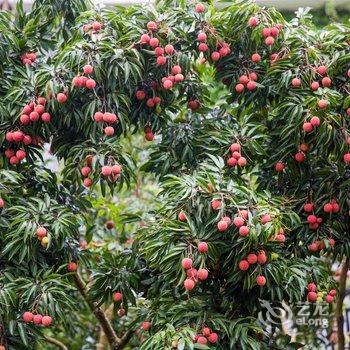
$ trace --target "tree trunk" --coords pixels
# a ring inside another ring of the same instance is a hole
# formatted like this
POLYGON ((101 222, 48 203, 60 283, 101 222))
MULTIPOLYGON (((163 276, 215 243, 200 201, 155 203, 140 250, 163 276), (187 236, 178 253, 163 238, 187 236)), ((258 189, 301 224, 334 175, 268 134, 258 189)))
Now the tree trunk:
MULTIPOLYGON (((104 350, 108 348, 108 341, 105 333, 104 332, 102 327, 100 327, 99 338, 99 340, 96 346, 96 350, 104 350)), ((110 321, 112 317, 113 308, 111 305, 105 312, 106 316, 110 321)))
POLYGON ((343 307, 343 303, 345 295, 346 287, 347 273, 349 269, 350 259, 350 258, 347 258, 343 264, 341 270, 339 282, 339 294, 338 299, 336 305, 336 314, 337 328, 338 346, 338 350, 345 350, 344 322, 343 307))
POLYGON ((74 276, 75 283, 79 291, 99 322, 102 329, 105 334, 108 341, 112 349, 118 349, 117 347, 121 341, 117 336, 114 330, 110 321, 106 316, 103 310, 98 306, 96 302, 91 301, 88 296, 88 290, 86 286, 78 272, 74 276))

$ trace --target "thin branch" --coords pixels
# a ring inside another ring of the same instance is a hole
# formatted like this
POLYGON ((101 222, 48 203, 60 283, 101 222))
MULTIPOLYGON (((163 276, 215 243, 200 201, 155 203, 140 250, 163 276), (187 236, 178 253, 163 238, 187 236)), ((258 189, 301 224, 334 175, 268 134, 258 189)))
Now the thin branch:
POLYGON ((120 341, 118 345, 114 347, 114 349, 112 350, 122 350, 128 343, 132 337, 134 335, 135 331, 131 329, 129 329, 123 336, 120 341))
POLYGON ((88 290, 85 283, 82 279, 79 273, 75 273, 74 278, 77 288, 92 311, 98 320, 103 330, 112 349, 116 349, 121 340, 116 334, 114 330, 110 321, 103 311, 96 302, 91 301, 88 295, 88 290))
POLYGON ((338 299, 336 305, 336 318, 337 324, 338 346, 338 350, 344 350, 345 348, 344 324, 343 306, 344 296, 345 298, 346 285, 347 273, 349 269, 350 262, 350 258, 347 258, 343 264, 341 268, 341 271, 339 281, 339 294, 338 299))
POLYGON ((56 345, 59 349, 64 350, 68 350, 68 348, 60 341, 54 338, 47 336, 45 336, 45 339, 50 343, 56 345))

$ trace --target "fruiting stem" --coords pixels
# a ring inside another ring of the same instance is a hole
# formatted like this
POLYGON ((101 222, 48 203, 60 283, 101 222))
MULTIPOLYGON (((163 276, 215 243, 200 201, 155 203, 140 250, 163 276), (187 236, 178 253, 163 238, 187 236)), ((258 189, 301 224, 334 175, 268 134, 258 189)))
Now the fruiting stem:
POLYGON ((98 320, 103 330, 112 349, 119 349, 117 346, 121 343, 121 339, 117 336, 114 330, 110 321, 103 311, 96 302, 91 301, 88 295, 88 290, 84 282, 78 272, 74 276, 75 283, 77 288, 92 311, 98 320))
POLYGON ((54 338, 47 336, 45 336, 45 339, 50 343, 56 345, 59 349, 64 350, 68 350, 68 348, 60 341, 54 338))
POLYGON ((339 296, 336 305, 336 318, 337 324, 338 346, 338 350, 344 350, 345 348, 344 324, 343 307, 343 303, 345 295, 346 287, 347 271, 348 273, 350 262, 350 258, 347 258, 343 264, 341 270, 339 281, 339 296))

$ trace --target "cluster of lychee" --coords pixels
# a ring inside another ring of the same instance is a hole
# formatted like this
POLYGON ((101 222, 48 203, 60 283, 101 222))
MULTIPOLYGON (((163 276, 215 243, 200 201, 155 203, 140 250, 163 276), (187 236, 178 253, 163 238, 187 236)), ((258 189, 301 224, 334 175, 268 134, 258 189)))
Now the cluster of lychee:
MULTIPOLYGON (((99 111, 94 114, 94 120, 99 123, 111 124, 115 124, 118 120, 118 118, 116 114, 108 112, 106 112, 104 113, 99 111)), ((104 134, 107 136, 113 136, 115 132, 114 128, 110 125, 108 125, 104 127, 104 134)))
MULTIPOLYGON (((113 293, 112 297, 114 302, 118 303, 120 305, 122 303, 123 299, 123 294, 119 291, 117 291, 113 293)), ((126 312, 124 308, 119 308, 117 311, 117 315, 120 317, 124 316, 126 312)))
MULTIPOLYGON (((257 263, 261 265, 265 264, 267 261, 266 251, 262 250, 257 253, 258 254, 252 253, 248 254, 247 257, 239 262, 238 266, 241 271, 247 271, 249 268, 257 263)), ((256 278, 256 283, 260 286, 264 286, 266 283, 266 278, 262 275, 258 275, 256 278)))
POLYGON ((20 56, 21 60, 24 65, 31 65, 35 63, 37 57, 35 53, 25 53, 20 56))
POLYGON ((91 155, 87 155, 85 159, 86 164, 85 166, 81 168, 81 173, 83 177, 83 185, 86 187, 91 187, 91 186, 93 182, 91 178, 89 178, 89 174, 91 173, 92 169, 93 156, 91 155))
MULTIPOLYGON (((294 155, 294 159, 299 163, 303 163, 304 162, 306 158, 305 153, 309 150, 309 146, 307 144, 303 143, 301 144, 300 144, 298 152, 294 155)), ((280 161, 275 164, 275 170, 278 172, 282 172, 285 168, 285 163, 281 161, 280 161)))
POLYGON ((183 258, 181 262, 182 268, 186 270, 187 270, 186 273, 187 277, 184 282, 184 287, 186 291, 190 291, 194 289, 198 281, 203 281, 207 279, 209 274, 208 270, 206 269, 198 269, 193 268, 193 260, 190 258, 183 258))
MULTIPOLYGON (((283 25, 279 23, 272 27, 267 27, 263 28, 261 33, 262 35, 265 39, 265 43, 267 46, 271 46, 275 43, 275 38, 279 35, 280 31, 283 27, 283 25)), ((250 17, 248 21, 248 25, 252 28, 256 27, 260 22, 258 18, 256 17, 250 17)))
POLYGON ((247 162, 246 158, 242 156, 241 151, 241 147, 239 143, 232 143, 230 147, 230 151, 232 152, 231 157, 228 158, 227 163, 229 167, 233 167, 237 165, 240 167, 242 167, 246 166, 247 162))
POLYGON ((217 333, 213 332, 209 327, 205 326, 204 326, 201 331, 201 333, 196 334, 194 338, 194 342, 200 344, 204 345, 208 344, 208 342, 212 344, 217 343, 218 339, 219 338, 217 333))
POLYGON ((46 99, 43 97, 38 97, 35 102, 32 102, 24 106, 22 113, 20 117, 20 123, 23 125, 27 125, 31 123, 29 122, 36 122, 40 120, 41 119, 44 123, 50 122, 51 118, 51 115, 47 112, 45 111, 46 99))
POLYGON ((309 121, 303 123, 303 128, 304 132, 309 133, 313 131, 314 129, 320 125, 320 121, 319 117, 315 116, 312 116, 309 121))
POLYGON ((94 22, 86 24, 83 26, 83 30, 85 33, 90 32, 90 31, 94 33, 98 33, 102 28, 102 24, 100 22, 96 21, 95 21, 94 22))
POLYGON ((285 242, 286 238, 285 236, 285 232, 283 228, 281 228, 276 232, 278 233, 274 236, 274 240, 281 242, 285 242))
MULTIPOLYGON (((26 146, 32 143, 32 137, 29 135, 24 134, 22 131, 18 130, 14 131, 10 131, 6 133, 5 137, 7 141, 13 143, 18 144, 22 143, 25 147, 26 146)), ((22 149, 18 147, 17 151, 12 148, 7 148, 4 153, 6 157, 11 165, 16 165, 26 158, 26 152, 22 149)))
POLYGON ((251 91, 255 90, 257 85, 256 82, 258 80, 258 76, 255 72, 251 72, 247 75, 242 75, 239 77, 239 81, 235 86, 235 91, 238 93, 242 93, 246 87, 249 91, 251 91))
MULTIPOLYGON (((75 76, 72 81, 72 85, 75 87, 85 87, 88 89, 94 89, 96 86, 96 81, 93 79, 89 77, 83 76, 85 75, 81 75, 79 76, 75 76)), ((88 76, 92 74, 93 74, 93 66, 92 66, 88 64, 83 67, 83 74, 88 75, 88 76)))
MULTIPOLYGON (((307 213, 313 213, 307 216, 307 223, 309 224, 309 228, 313 230, 314 230, 318 229, 323 220, 321 217, 317 217, 314 213, 315 207, 315 203, 305 203, 303 206, 304 211, 307 213)), ((339 212, 340 210, 340 206, 335 199, 333 199, 328 203, 326 203, 323 207, 323 211, 326 213, 334 214, 339 212)))
POLYGON ((317 252, 325 249, 326 247, 326 241, 332 247, 334 247, 335 243, 335 240, 332 238, 328 238, 328 239, 323 241, 317 240, 308 245, 308 250, 311 252, 317 252))
POLYGON ((135 94, 137 100, 142 101, 146 99, 147 96, 146 105, 146 106, 150 108, 154 108, 155 106, 160 105, 161 101, 161 97, 157 96, 149 96, 148 98, 146 92, 142 89, 138 89, 135 94))
POLYGON ((334 289, 330 290, 328 293, 322 292, 321 291, 317 292, 317 287, 315 283, 311 282, 312 283, 309 283, 307 287, 308 291, 307 298, 309 302, 319 302, 326 301, 327 303, 331 303, 333 302, 336 295, 336 290, 334 289))
POLYGON ((36 234, 38 239, 43 247, 46 247, 49 242, 49 240, 47 236, 47 230, 46 228, 42 226, 38 226, 36 230, 36 234))
MULTIPOLYGON (((332 81, 329 77, 325 76, 327 72, 327 67, 322 65, 320 66, 319 66, 314 70, 320 75, 324 77, 321 79, 321 83, 323 87, 330 87, 332 83, 332 81)), ((313 81, 310 86, 311 90, 316 91, 320 87, 320 83, 316 81, 313 81)), ((300 84, 299 87, 301 84, 300 82, 300 84)), ((292 82, 293 84, 293 81, 292 82)))
POLYGON ((149 126, 146 126, 144 129, 145 135, 145 139, 148 141, 153 141, 154 139, 154 134, 149 126))
MULTIPOLYGON (((221 58, 226 56, 230 54, 231 50, 229 44, 225 42, 221 41, 218 41, 216 46, 216 50, 212 52, 210 56, 212 60, 212 61, 216 62, 217 61, 221 58)), ((198 49, 200 52, 204 52, 208 51, 209 48, 206 42, 208 37, 206 33, 203 31, 204 32, 200 32, 197 36, 197 41, 199 42, 198 49)))
POLYGON ((32 323, 32 322, 36 325, 42 325, 45 327, 49 327, 52 323, 52 317, 47 315, 35 314, 29 311, 27 311, 23 313, 22 318, 25 323, 32 323))

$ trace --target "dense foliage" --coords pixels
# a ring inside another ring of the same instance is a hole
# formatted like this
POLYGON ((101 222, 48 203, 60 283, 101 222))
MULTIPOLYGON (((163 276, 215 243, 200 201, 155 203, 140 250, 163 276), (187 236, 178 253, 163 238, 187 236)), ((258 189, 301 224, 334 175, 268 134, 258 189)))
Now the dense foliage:
MULTIPOLYGON (((159 0, 156 8, 142 7, 95 9, 85 1, 37 1, 31 13, 24 13, 20 2, 14 14, 0 13, 1 73, 0 102, 0 349, 105 349, 109 346, 113 349, 271 349, 298 348, 304 339, 293 339, 282 331, 268 332, 257 320, 264 299, 275 305, 326 302, 330 311, 342 296, 337 294, 331 268, 332 262, 340 263, 350 255, 349 214, 349 128, 350 26, 338 24, 317 30, 307 11, 300 10, 289 23, 276 10, 260 8, 252 2, 236 0, 229 8, 217 10, 212 5, 159 0), (60 162, 55 172, 46 162, 49 152, 60 162)), ((306 344, 313 347, 316 337, 306 344)))

